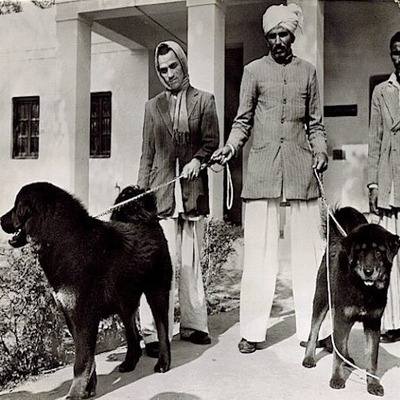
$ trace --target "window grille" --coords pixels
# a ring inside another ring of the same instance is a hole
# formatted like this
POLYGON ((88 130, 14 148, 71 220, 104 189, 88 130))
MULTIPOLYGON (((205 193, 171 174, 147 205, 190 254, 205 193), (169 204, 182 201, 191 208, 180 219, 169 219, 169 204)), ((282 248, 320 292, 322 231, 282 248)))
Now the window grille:
POLYGON ((38 96, 32 96, 30 97, 19 97, 13 98, 13 142, 12 157, 18 159, 37 159, 39 155, 39 138, 40 104, 38 96))
POLYGON ((111 92, 99 92, 91 94, 90 126, 90 158, 109 158, 111 154, 111 92))

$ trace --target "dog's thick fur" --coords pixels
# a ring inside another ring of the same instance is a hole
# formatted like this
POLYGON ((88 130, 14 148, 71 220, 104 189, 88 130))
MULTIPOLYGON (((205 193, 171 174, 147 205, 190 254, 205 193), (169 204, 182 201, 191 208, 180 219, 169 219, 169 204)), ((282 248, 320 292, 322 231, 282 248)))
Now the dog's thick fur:
MULTIPOLYGON (((333 338, 338 352, 352 362, 348 350, 348 339, 352 327, 356 321, 363 322, 367 346, 367 371, 375 376, 377 368, 381 318, 387 301, 387 295, 393 259, 397 253, 400 245, 399 237, 390 233, 377 224, 369 224, 364 216, 352 207, 345 207, 337 210, 334 214, 335 218, 347 234, 346 238, 341 234, 332 219, 330 220, 329 261, 330 283, 332 296, 333 320, 333 338)), ((307 344, 303 366, 310 368, 316 365, 315 354, 320 326, 328 310, 328 296, 326 254, 318 272, 316 289, 313 305, 313 312, 310 335, 307 344)), ((335 351, 330 386, 336 389, 345 388, 345 378, 344 363, 335 351)), ((367 389, 370 394, 383 396, 385 390, 376 378, 367 376, 367 389)))
MULTIPOLYGON (((168 338, 168 305, 172 274, 172 268, 166 240, 155 214, 155 207, 151 200, 143 199, 128 210, 137 214, 131 218, 132 223, 106 222, 90 217, 80 202, 67 192, 49 183, 40 182, 26 185, 17 194, 14 207, 1 218, 1 226, 6 233, 12 234, 19 232, 9 242, 15 247, 26 245, 28 236, 38 247, 39 260, 64 314, 75 343, 76 353, 74 367, 74 377, 68 396, 72 399, 86 398, 95 395, 96 377, 94 358, 98 326, 101 319, 115 313, 119 314, 125 326, 127 345, 127 353, 124 361, 119 368, 121 372, 133 371, 141 355, 140 340, 134 317, 141 295, 145 293, 156 322, 160 346, 159 359, 154 369, 158 372, 164 372, 170 369, 170 344, 168 338)), ((135 188, 121 193, 116 202, 140 192, 135 188)), ((114 219, 118 219, 118 212, 114 212, 114 219)))

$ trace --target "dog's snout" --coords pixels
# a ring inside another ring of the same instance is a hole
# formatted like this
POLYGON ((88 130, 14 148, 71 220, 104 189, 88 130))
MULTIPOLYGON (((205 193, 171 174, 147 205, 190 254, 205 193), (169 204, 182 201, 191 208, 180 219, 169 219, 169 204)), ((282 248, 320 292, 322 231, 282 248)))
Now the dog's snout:
POLYGON ((374 268, 370 266, 367 266, 363 268, 364 272, 364 273, 366 277, 371 277, 374 271, 374 268))

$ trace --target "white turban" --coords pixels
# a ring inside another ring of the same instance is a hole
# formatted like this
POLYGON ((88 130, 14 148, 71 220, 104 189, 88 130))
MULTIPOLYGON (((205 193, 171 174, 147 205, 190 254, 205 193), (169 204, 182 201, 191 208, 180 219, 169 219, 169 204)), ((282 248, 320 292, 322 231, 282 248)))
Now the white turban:
POLYGON ((263 29, 265 35, 272 29, 279 25, 286 29, 293 34, 298 26, 302 31, 303 19, 303 15, 301 7, 298 4, 291 3, 287 6, 282 4, 278 6, 270 6, 264 14, 263 19, 263 29))

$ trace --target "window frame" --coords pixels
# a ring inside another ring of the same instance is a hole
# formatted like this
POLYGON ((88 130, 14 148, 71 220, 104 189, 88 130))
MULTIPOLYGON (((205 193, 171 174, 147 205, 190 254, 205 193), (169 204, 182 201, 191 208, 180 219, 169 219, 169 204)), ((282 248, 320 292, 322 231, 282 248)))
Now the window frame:
POLYGON ((38 159, 39 157, 40 120, 40 96, 20 96, 12 98, 13 125, 12 126, 12 147, 11 151, 12 159, 38 159), (26 132, 20 132, 20 127, 24 121, 27 126, 26 132), (27 150, 25 153, 21 153, 20 148, 26 146, 27 150), (34 151, 35 145, 33 139, 37 142, 36 147, 36 151, 34 151), (25 141, 24 145, 19 144, 23 141, 25 141), (36 112, 34 109, 35 105, 37 108, 36 112), (22 110, 25 105, 26 109, 22 110))
POLYGON ((111 148, 112 126, 112 91, 104 91, 102 92, 92 92, 90 98, 90 130, 89 135, 90 139, 89 148, 89 157, 91 158, 98 159, 111 158, 111 148), (104 101, 107 101, 109 106, 109 110, 104 111, 104 101), (95 111, 93 107, 97 106, 97 112, 95 116, 93 115, 95 111), (95 125, 98 131, 94 133, 95 125), (93 143, 93 140, 97 140, 97 143, 93 143))

